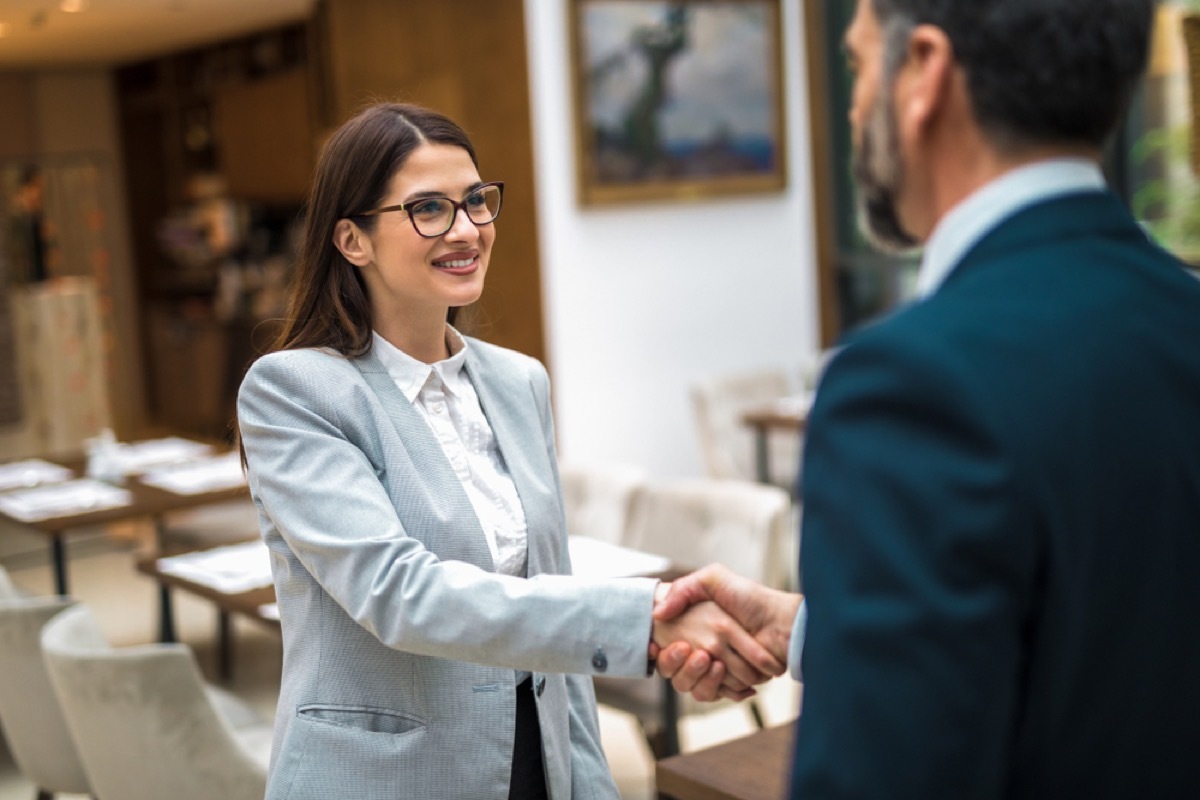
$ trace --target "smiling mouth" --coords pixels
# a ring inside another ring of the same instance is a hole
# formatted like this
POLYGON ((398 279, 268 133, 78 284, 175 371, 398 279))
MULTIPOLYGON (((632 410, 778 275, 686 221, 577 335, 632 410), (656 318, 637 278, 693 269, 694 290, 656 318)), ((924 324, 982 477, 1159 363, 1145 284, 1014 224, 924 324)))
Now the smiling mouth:
POLYGON ((458 269, 468 267, 476 262, 476 257, 470 257, 472 258, 441 261, 435 261, 434 266, 439 268, 458 269))

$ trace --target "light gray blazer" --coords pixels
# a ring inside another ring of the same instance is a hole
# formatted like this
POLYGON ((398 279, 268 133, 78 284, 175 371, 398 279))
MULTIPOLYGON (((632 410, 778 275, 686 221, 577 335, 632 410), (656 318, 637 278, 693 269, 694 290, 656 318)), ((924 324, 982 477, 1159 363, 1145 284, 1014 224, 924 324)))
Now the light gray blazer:
POLYGON ((642 579, 600 581, 571 578, 568 552, 545 369, 530 357, 470 339, 466 366, 519 495, 528 524, 528 580, 497 574, 471 502, 431 431, 372 354, 354 360, 316 349, 270 353, 253 364, 240 389, 237 414, 249 464, 249 483, 270 552, 282 623, 284 662, 267 800, 504 799, 508 793, 514 732, 515 669, 533 671, 550 798, 617 798, 600 742, 590 674, 645 675, 654 581, 642 579))

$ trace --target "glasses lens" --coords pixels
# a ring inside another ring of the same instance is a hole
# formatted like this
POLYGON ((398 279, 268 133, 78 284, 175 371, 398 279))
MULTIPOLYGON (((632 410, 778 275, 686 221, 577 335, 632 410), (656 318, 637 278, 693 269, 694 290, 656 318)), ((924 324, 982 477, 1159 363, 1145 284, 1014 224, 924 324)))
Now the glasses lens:
POLYGON ((454 205, 446 198, 430 198, 414 203, 410 208, 410 213, 414 224, 418 232, 424 236, 431 237, 443 234, 451 227, 454 210, 454 205))
POLYGON ((487 185, 473 192, 464 201, 464 206, 471 220, 477 224, 484 224, 492 222, 499 214, 502 196, 501 187, 494 185, 487 185))

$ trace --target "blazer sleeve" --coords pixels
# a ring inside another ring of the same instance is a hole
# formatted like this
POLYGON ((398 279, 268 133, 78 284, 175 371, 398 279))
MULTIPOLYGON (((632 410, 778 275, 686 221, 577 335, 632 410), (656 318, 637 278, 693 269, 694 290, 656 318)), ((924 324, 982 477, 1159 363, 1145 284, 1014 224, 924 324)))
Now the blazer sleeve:
POLYGON ((1034 530, 1013 463, 998 432, 1003 429, 1001 400, 983 395, 966 356, 945 343, 915 335, 866 337, 837 356, 823 379, 810 420, 805 447, 802 564, 808 618, 802 660, 806 696, 797 734, 794 797, 987 798, 1004 796, 1007 746, 1017 723, 1013 712, 1020 679, 1022 625, 1029 612, 1037 558, 1034 530))
POLYGON ((238 407, 240 429, 247 456, 251 490, 301 565, 350 616, 387 646, 418 654, 531 671, 639 676, 644 674, 655 581, 644 579, 588 580, 559 575, 540 575, 527 579, 495 574, 464 562, 439 559, 405 531, 386 490, 365 453, 347 437, 346 430, 368 416, 364 399, 350 392, 358 373, 343 359, 308 351, 290 351, 259 358, 243 380, 238 407))

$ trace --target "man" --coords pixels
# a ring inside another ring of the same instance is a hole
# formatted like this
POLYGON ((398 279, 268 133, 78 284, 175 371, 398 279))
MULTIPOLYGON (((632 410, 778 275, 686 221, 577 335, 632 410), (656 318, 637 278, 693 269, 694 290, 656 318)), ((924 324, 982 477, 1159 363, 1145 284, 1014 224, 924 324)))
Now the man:
MULTIPOLYGON (((916 302, 849 338, 823 377, 810 418, 804 464, 803 576, 808 616, 803 653, 804 699, 795 748, 793 796, 807 798, 1107 798, 1200 796, 1200 397, 1200 284, 1147 238, 1104 184, 1098 164, 1103 144, 1121 118, 1146 59, 1153 0, 861 0, 844 42, 855 77, 852 112, 856 175, 868 229, 883 246, 925 245, 916 302)), ((715 597, 778 651, 796 603, 713 567, 672 588, 675 609, 699 597, 715 597)), ((715 694, 714 673, 700 653, 676 675, 677 684, 715 694)), ((667 675, 680 668, 680 648, 662 653, 667 675)))

